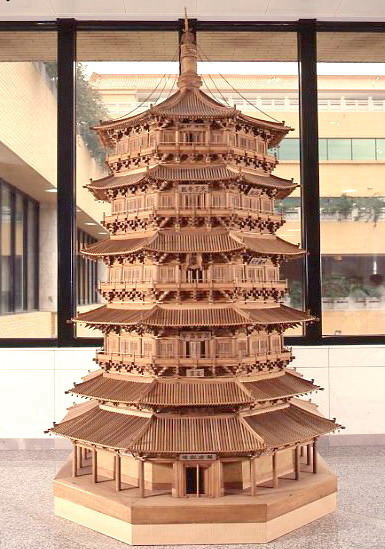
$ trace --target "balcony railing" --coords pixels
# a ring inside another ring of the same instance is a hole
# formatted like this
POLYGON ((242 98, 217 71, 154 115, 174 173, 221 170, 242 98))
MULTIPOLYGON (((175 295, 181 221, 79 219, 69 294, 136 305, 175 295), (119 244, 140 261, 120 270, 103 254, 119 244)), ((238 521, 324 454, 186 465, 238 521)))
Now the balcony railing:
POLYGON ((287 279, 273 281, 269 280, 261 280, 239 279, 238 280, 223 278, 214 278, 211 280, 192 280, 184 279, 178 280, 175 278, 170 278, 162 280, 152 281, 143 279, 130 281, 113 281, 99 282, 99 290, 103 291, 116 290, 131 289, 140 287, 144 287, 154 289, 169 289, 169 287, 177 289, 184 289, 188 290, 194 287, 201 290, 213 288, 214 289, 221 287, 229 289, 245 286, 246 288, 251 287, 258 287, 276 289, 285 289, 288 283, 287 279))
POLYGON ((147 354, 112 351, 102 349, 97 355, 98 360, 108 360, 124 362, 151 362, 157 364, 164 362, 170 365, 179 364, 188 366, 192 364, 197 365, 208 366, 223 363, 229 363, 257 362, 270 361, 278 359, 288 359, 291 355, 291 351, 286 348, 279 350, 269 350, 265 352, 244 354, 224 353, 217 353, 213 356, 178 356, 177 353, 159 354, 147 354))
POLYGON ((262 202, 256 197, 251 197, 229 193, 187 193, 177 192, 175 193, 160 193, 127 200, 122 204, 116 203, 110 216, 106 216, 104 220, 123 215, 132 214, 136 215, 142 212, 151 212, 163 210, 182 211, 191 211, 195 212, 204 211, 211 213, 216 210, 239 210, 247 212, 248 214, 269 216, 273 218, 282 219, 281 214, 274 212, 272 201, 268 206, 262 202))

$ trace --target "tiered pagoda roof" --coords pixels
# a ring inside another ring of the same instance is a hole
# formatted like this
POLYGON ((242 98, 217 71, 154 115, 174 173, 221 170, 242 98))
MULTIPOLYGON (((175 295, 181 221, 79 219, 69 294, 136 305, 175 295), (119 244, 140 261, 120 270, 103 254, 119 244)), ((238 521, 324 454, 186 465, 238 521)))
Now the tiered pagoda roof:
POLYGON ((169 231, 159 231, 138 237, 131 235, 126 238, 111 238, 100 241, 85 248, 82 253, 87 256, 101 257, 105 256, 124 255, 141 251, 175 253, 179 254, 194 253, 218 253, 248 250, 260 255, 280 255, 288 257, 298 257, 306 252, 297 246, 276 236, 268 235, 241 233, 236 233, 228 231, 219 231, 205 232, 196 230, 193 232, 169 231))
POLYGON ((297 324, 302 322, 315 320, 311 316, 304 312, 284 305, 254 308, 235 305, 222 306, 205 304, 203 307, 198 305, 182 308, 176 308, 170 305, 166 306, 158 305, 146 310, 143 306, 137 309, 106 305, 78 315, 75 321, 80 322, 85 322, 90 326, 95 325, 99 326, 108 325, 133 326, 137 327, 142 325, 160 327, 177 327, 198 326, 202 327, 256 325, 289 324, 297 324))

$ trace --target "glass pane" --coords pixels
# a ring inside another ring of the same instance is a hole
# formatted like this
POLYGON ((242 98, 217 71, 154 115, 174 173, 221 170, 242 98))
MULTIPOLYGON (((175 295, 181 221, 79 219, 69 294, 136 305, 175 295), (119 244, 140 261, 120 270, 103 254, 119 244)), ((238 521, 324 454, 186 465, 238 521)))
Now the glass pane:
POLYGON ((376 160, 376 150, 375 139, 352 139, 352 159, 355 160, 372 160, 372 161, 376 160))
POLYGON ((10 312, 12 308, 12 291, 11 252, 11 196, 9 188, 3 184, 1 186, 1 312, 6 313, 10 312))
POLYGON ((385 161, 385 139, 376 139, 376 160, 381 161, 385 161))
POLYGON ((298 162, 300 157, 299 139, 286 138, 281 144, 278 148, 278 158, 280 161, 285 160, 293 160, 298 162))
POLYGON ((328 138, 327 141, 327 154, 328 160, 352 160, 351 139, 332 139, 328 138))
POLYGON ((385 170, 385 88, 382 77, 385 69, 385 36, 378 33, 318 33, 318 95, 320 104, 319 117, 320 138, 327 140, 327 162, 320 163, 323 331, 327 335, 357 335, 380 334, 385 333, 385 192, 384 188, 385 170))
POLYGON ((57 180, 56 166, 57 148, 57 117, 56 62, 57 37, 55 32, 17 32, 0 32, 0 148, 1 226, 1 272, 0 285, 1 299, 0 322, 0 337, 11 338, 52 338, 56 336, 57 302, 57 225, 56 202, 57 180))
POLYGON ((38 289, 37 285, 38 279, 38 217, 39 213, 37 204, 30 201, 28 201, 28 214, 27 251, 27 269, 28 273, 27 282, 27 306, 28 310, 33 310, 38 308, 38 289))
POLYGON ((328 159, 327 152, 327 140, 325 139, 319 139, 319 144, 318 142, 319 148, 319 161, 324 161, 328 159))

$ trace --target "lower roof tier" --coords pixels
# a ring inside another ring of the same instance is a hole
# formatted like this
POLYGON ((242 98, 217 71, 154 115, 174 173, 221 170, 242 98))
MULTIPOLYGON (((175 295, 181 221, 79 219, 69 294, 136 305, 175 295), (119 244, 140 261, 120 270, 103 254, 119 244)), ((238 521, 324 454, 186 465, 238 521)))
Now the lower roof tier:
POLYGON ((147 252, 177 254, 202 253, 221 253, 249 251, 261 256, 274 256, 297 257, 303 255, 305 251, 297 246, 274 235, 268 234, 264 235, 257 233, 241 233, 224 230, 203 231, 199 230, 182 231, 164 230, 137 236, 133 233, 128 238, 109 238, 90 245, 82 250, 82 254, 91 257, 99 257, 122 256, 140 252, 147 252))
POLYGON ((288 404, 278 409, 247 416, 242 414, 198 415, 181 416, 168 414, 154 414, 150 416, 123 413, 96 406, 70 419, 65 420, 51 428, 50 432, 66 437, 77 442, 93 444, 106 448, 123 451, 138 455, 153 456, 173 456, 183 453, 214 453, 220 455, 240 455, 261 454, 265 451, 306 442, 324 434, 334 431, 340 427, 335 422, 293 404, 288 404))
POLYGON ((130 326, 138 327, 142 326, 170 328, 241 326, 246 325, 295 325, 302 322, 313 321, 313 317, 302 311, 283 305, 260 308, 230 304, 221 307, 208 304, 203 305, 195 305, 192 309, 180 306, 168 306, 157 305, 149 309, 143 307, 136 309, 105 305, 87 312, 78 314, 74 321, 83 322, 91 326, 130 326))
POLYGON ((192 380, 187 378, 170 380, 149 378, 145 381, 138 379, 133 380, 123 375, 113 375, 104 373, 92 374, 86 377, 84 382, 75 385, 69 392, 101 401, 149 407, 188 407, 239 406, 283 399, 311 392, 320 388, 293 371, 285 371, 249 381, 210 379, 192 380))

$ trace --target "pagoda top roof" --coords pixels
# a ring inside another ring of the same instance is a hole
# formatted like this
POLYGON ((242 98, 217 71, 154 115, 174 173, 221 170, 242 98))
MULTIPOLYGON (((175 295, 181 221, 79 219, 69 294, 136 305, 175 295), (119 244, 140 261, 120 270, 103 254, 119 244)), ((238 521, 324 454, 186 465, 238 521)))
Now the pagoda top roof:
POLYGON ((83 322, 90 326, 139 326, 181 328, 193 326, 208 327, 255 325, 276 325, 285 324, 294 325, 304 322, 316 320, 311 316, 303 311, 282 305, 275 305, 271 307, 257 308, 244 305, 230 304, 219 306, 215 306, 207 304, 203 307, 196 305, 192 307, 177 308, 170 306, 157 305, 147 309, 143 306, 139 308, 124 308, 111 305, 104 305, 93 310, 78 314, 74 321, 83 322))
POLYGON ((177 85, 179 89, 170 97, 160 103, 137 115, 124 117, 119 119, 102 122, 93 128, 98 132, 103 141, 107 143, 113 134, 129 128, 145 125, 155 118, 169 120, 218 120, 227 119, 232 120, 240 125, 245 125, 264 130, 269 134, 270 146, 276 145, 291 129, 282 122, 263 120, 244 115, 234 107, 227 107, 210 97, 200 89, 203 83, 197 72, 198 51, 195 38, 188 28, 187 22, 183 33, 180 48, 180 73, 177 85))
POLYGON ((233 232, 221 229, 210 231, 196 230, 192 231, 181 231, 165 230, 141 236, 131 236, 127 238, 108 238, 92 244, 81 251, 83 255, 94 257, 113 256, 120 256, 141 251, 169 253, 222 253, 245 250, 250 250, 261 255, 279 255, 296 257, 307 253, 298 246, 286 241, 275 235, 264 235, 248 233, 233 232))
POLYGON ((137 185, 145 181, 165 181, 196 182, 231 181, 238 181, 265 188, 276 189, 278 198, 286 198, 298 185, 291 180, 279 177, 268 173, 264 174, 240 169, 230 165, 222 163, 200 166, 195 165, 189 166, 183 166, 172 164, 159 164, 148 169, 132 172, 125 172, 121 174, 107 176, 97 180, 91 181, 86 187, 95 194, 98 199, 107 200, 107 191, 114 189, 123 188, 137 185))
POLYGON ((290 131, 291 127, 287 126, 282 122, 260 119, 245 115, 240 111, 234 107, 225 106, 212 98, 198 88, 183 90, 178 90, 167 99, 137 115, 102 122, 98 125, 92 128, 99 132, 104 132, 108 130, 121 130, 139 125, 153 117, 157 117, 173 119, 204 119, 209 120, 232 119, 249 124, 254 125, 267 130, 279 131, 284 135, 290 131))

